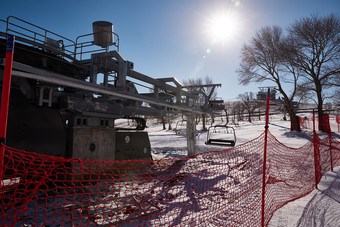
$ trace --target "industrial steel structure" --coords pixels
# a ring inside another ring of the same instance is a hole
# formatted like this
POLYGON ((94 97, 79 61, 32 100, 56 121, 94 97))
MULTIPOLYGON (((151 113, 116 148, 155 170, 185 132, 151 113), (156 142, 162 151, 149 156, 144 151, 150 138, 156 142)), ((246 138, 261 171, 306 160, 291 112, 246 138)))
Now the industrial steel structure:
MULTIPOLYGON (((93 32, 89 34, 78 36, 75 41, 13 16, 9 16, 6 20, 0 20, 0 74, 2 79, 7 34, 14 35, 16 40, 13 67, 7 140, 7 145, 39 153, 65 157, 70 157, 93 160, 107 160, 146 159, 151 158, 151 149, 147 133, 143 131, 145 127, 144 116, 165 116, 168 112, 184 114, 189 122, 187 131, 189 155, 195 152, 195 133, 194 114, 210 114, 213 110, 209 109, 209 96, 205 97, 205 104, 200 104, 197 100, 202 93, 185 88, 174 78, 155 79, 134 70, 134 63, 125 59, 119 52, 119 36, 114 32, 112 23, 104 21, 93 22, 93 32), (135 123, 135 127, 129 128, 116 127, 117 119, 132 119, 135 123), (147 92, 139 92, 139 87, 146 87, 147 92)), ((211 84, 212 90, 221 84, 211 84)))

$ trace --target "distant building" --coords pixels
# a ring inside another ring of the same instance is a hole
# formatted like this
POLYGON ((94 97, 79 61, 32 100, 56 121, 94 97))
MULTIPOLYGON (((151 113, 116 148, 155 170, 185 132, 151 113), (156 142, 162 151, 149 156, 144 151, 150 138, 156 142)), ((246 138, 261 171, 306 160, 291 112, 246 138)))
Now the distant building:
POLYGON ((276 93, 277 91, 275 86, 269 86, 267 87, 259 87, 260 91, 257 94, 257 100, 261 100, 265 101, 267 98, 268 89, 270 89, 270 101, 276 101, 276 93))

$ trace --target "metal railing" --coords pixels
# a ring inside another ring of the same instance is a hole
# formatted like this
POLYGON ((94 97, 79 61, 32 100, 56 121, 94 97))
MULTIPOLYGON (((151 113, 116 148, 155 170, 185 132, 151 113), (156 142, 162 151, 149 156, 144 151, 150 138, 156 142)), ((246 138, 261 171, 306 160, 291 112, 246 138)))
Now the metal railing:
MULTIPOLYGON (((78 36, 75 41, 48 30, 19 18, 14 16, 10 16, 5 20, 0 19, 0 22, 5 23, 5 31, 0 34, 2 36, 6 36, 7 34, 11 34, 16 36, 18 41, 46 51, 47 50, 72 61, 79 61, 84 60, 84 58, 90 59, 90 54, 95 53, 105 52, 109 51, 110 47, 104 48, 95 45, 91 38, 95 33, 78 36)), ((112 32, 114 38, 114 42, 112 46, 119 52, 119 37, 116 33, 112 32)))
MULTIPOLYGON (((97 33, 91 33, 89 34, 81 35, 76 38, 74 53, 74 58, 75 58, 79 60, 83 60, 84 55, 87 56, 88 54, 104 52, 108 52, 110 49, 110 47, 104 48, 98 46, 94 44, 92 39, 88 39, 95 34, 99 34, 97 33), (80 41, 78 41, 83 39, 85 41, 81 42, 80 41)), ((115 47, 118 52, 119 52, 119 37, 117 33, 112 32, 112 37, 114 37, 114 41, 112 46, 115 47)))
POLYGON ((43 28, 21 19, 10 15, 7 19, 6 33, 14 35, 20 37, 22 42, 29 41, 25 43, 29 43, 35 47, 39 47, 43 49, 43 50, 47 50, 52 51, 63 56, 64 57, 68 57, 64 54, 72 56, 75 54, 73 52, 74 48, 67 48, 65 47, 75 46, 75 42, 72 40, 60 35, 43 28))

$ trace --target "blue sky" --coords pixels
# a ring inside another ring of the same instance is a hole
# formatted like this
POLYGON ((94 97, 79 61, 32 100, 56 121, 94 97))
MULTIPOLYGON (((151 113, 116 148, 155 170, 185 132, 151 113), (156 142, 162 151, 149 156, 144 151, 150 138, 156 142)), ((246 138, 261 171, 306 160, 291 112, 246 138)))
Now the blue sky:
POLYGON ((0 10, 0 19, 5 19, 9 16, 15 16, 74 40, 77 36, 92 33, 92 21, 105 20, 113 23, 115 32, 120 36, 120 53, 128 60, 134 62, 135 70, 155 78, 170 77, 175 77, 181 82, 185 79, 209 76, 213 78, 214 83, 221 83, 222 87, 217 90, 219 96, 226 100, 233 100, 240 94, 251 91, 257 92, 259 86, 273 85, 268 83, 262 84, 253 84, 246 86, 239 85, 236 72, 240 62, 241 49, 260 28, 265 26, 278 25, 284 28, 299 18, 309 16, 316 13, 321 16, 340 12, 340 0, 185 0, 98 0, 94 1, 84 0, 80 1, 70 0, 49 1, 45 0, 13 0, 2 2, 0 10), (217 15, 233 15, 231 34, 218 41, 211 34, 211 28, 217 15))

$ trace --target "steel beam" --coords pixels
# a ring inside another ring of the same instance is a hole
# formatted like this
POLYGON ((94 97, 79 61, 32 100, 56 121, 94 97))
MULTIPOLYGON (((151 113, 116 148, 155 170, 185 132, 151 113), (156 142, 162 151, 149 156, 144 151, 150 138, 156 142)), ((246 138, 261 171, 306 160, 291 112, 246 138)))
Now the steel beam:
MULTIPOLYGON (((106 87, 100 85, 77 79, 56 73, 41 69, 33 67, 17 62, 13 62, 13 76, 17 76, 25 78, 32 79, 46 83, 75 88, 92 92, 98 94, 108 95, 120 98, 133 100, 147 103, 155 105, 167 107, 177 109, 185 112, 189 112, 197 114, 207 113, 205 111, 188 106, 185 105, 168 103, 161 100, 132 93, 112 90, 112 88, 106 87)), ((146 76, 135 72, 135 75, 141 75, 146 76)))

